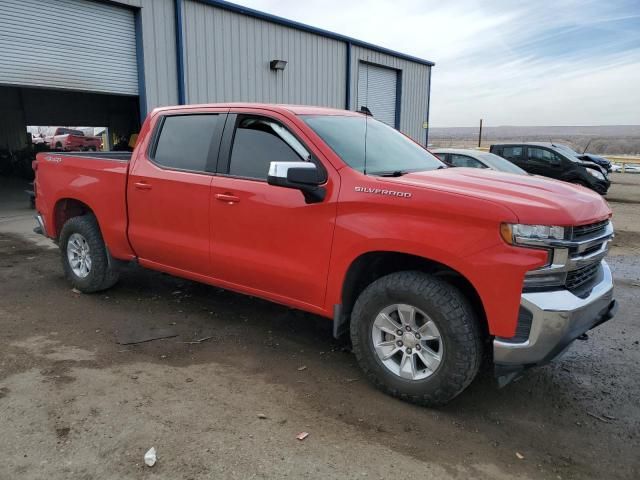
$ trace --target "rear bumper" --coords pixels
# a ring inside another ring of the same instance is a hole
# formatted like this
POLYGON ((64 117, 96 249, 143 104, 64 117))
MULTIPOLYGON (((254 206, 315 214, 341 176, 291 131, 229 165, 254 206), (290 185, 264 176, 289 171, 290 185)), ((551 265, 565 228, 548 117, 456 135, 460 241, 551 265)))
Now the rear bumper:
POLYGON ((617 310, 617 304, 613 297, 613 284, 611 272, 606 262, 602 261, 600 270, 594 287, 586 298, 581 298, 566 290, 546 292, 523 293, 520 305, 532 314, 531 327, 528 340, 515 344, 505 339, 495 339, 493 343, 494 349, 494 362, 496 366, 496 374, 500 376, 522 370, 528 367, 547 363, 560 354, 577 338, 589 330, 613 318, 617 310))
POLYGON ((38 213, 35 217, 37 225, 33 230, 34 232, 35 233, 43 235, 46 237, 48 236, 44 222, 43 217, 38 213))

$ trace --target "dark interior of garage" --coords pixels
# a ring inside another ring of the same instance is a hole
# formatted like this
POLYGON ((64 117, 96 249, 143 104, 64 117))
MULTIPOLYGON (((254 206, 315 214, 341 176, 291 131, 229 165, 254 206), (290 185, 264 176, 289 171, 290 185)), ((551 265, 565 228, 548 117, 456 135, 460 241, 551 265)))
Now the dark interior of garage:
POLYGON ((7 86, 0 86, 0 174, 28 178, 33 176, 31 162, 37 152, 49 148, 45 145, 33 145, 27 130, 27 125, 103 127, 108 127, 108 144, 104 148, 109 148, 121 138, 128 138, 139 130, 140 124, 138 96, 113 95, 39 88, 27 88, 7 86))

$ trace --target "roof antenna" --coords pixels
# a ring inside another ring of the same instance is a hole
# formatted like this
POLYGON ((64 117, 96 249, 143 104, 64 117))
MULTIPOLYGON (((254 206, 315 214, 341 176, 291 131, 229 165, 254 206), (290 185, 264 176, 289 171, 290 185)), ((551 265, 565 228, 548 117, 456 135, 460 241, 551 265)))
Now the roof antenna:
MULTIPOLYGON (((365 176, 367 173, 367 142, 368 124, 368 120, 371 113, 367 106, 361 106, 361 110, 365 115, 365 123, 364 146, 364 161, 363 172, 365 176)), ((365 101, 368 106, 369 82, 369 63, 366 64, 366 96, 365 101)), ((369 58, 367 56, 367 62, 368 62, 369 58)))

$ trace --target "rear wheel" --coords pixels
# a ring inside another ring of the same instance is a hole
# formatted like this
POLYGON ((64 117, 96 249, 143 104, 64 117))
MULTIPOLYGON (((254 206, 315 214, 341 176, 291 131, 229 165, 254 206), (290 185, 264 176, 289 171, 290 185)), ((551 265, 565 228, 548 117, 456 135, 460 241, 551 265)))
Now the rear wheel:
POLYGON ((357 300, 351 318, 351 335, 354 351, 360 365, 369 379, 379 388, 387 393, 405 400, 427 406, 439 406, 447 403, 464 390, 476 376, 482 359, 482 347, 481 334, 477 319, 468 302, 456 288, 436 277, 419 272, 398 272, 379 279, 366 288, 357 300))
POLYGON ((63 226, 60 236, 60 246, 63 266, 66 276, 75 288, 84 293, 90 293, 104 290, 112 286, 117 282, 119 275, 111 262, 97 222, 92 214, 70 218, 63 226))

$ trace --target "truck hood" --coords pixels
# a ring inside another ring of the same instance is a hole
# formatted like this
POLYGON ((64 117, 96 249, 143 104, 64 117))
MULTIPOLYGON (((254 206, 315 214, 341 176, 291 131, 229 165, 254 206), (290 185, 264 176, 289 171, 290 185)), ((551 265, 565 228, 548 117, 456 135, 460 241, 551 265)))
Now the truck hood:
POLYGON ((611 211, 605 200, 598 194, 584 187, 539 176, 512 174, 490 170, 466 168, 449 168, 432 171, 410 173, 401 177, 384 179, 399 185, 452 193, 469 197, 471 199, 483 199, 509 208, 517 216, 519 223, 567 226, 587 224, 602 220, 611 216, 611 211))

